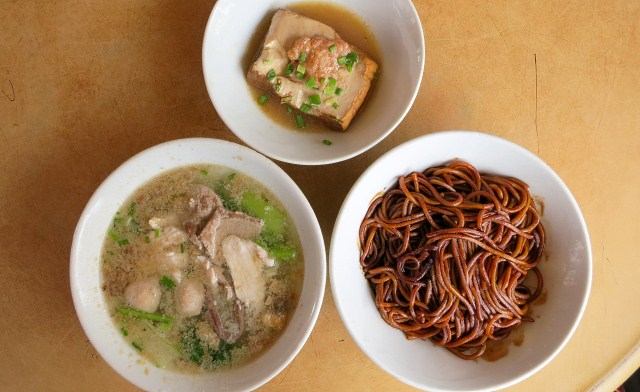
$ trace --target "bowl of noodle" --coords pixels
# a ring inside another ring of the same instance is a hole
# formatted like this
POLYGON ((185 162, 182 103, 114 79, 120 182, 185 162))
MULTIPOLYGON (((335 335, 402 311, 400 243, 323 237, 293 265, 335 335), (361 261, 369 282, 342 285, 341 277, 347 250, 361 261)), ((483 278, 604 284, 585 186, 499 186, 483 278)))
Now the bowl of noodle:
POLYGON ((426 390, 450 391, 495 390, 510 386, 532 375, 552 360, 566 344, 579 324, 588 299, 592 276, 592 258, 587 228, 579 208, 570 191, 557 174, 539 158, 524 148, 498 137, 467 131, 450 131, 423 136, 404 143, 383 155, 364 172, 347 195, 336 220, 330 247, 329 265, 332 291, 338 311, 350 334, 366 355, 385 371, 409 385, 426 390))

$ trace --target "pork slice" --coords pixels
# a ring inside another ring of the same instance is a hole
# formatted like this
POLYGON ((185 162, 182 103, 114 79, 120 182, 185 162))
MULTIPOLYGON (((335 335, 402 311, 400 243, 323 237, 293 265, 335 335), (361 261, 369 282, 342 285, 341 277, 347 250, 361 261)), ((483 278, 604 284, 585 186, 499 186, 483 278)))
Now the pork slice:
POLYGON ((252 241, 260 234, 263 224, 262 220, 237 212, 232 212, 220 208, 215 210, 211 218, 198 237, 198 239, 203 245, 208 255, 216 264, 221 265, 223 261, 220 255, 220 244, 228 235, 234 235, 240 238, 252 241))
POLYGON ((244 304, 248 308, 253 310, 257 315, 264 309, 266 296, 266 282, 264 274, 262 272, 265 266, 270 264, 265 259, 265 255, 259 251, 261 248, 253 242, 234 235, 229 235, 224 238, 221 243, 221 248, 222 254, 231 274, 236 295, 244 304))
POLYGON ((312 105, 308 111, 302 114, 307 117, 318 119, 330 128, 341 131, 345 131, 362 105, 369 91, 374 76, 378 69, 378 64, 361 50, 343 40, 333 28, 315 20, 285 9, 279 9, 273 16, 269 29, 255 61, 248 70, 247 77, 249 83, 278 99, 290 100, 287 105, 294 109, 300 110, 303 104, 309 104, 311 95, 320 95, 321 105, 312 105), (298 79, 295 72, 285 76, 285 69, 289 63, 298 64, 299 54, 304 51, 308 55, 306 61, 302 65, 307 65, 307 73, 303 79, 298 79), (332 63, 349 52, 358 53, 358 60, 351 71, 332 63), (324 91, 327 82, 319 84, 320 79, 329 77, 336 78, 338 87, 344 90, 340 96, 333 94, 325 95, 324 91), (307 86, 306 82, 309 77, 315 78, 317 90, 307 86), (275 78, 266 77, 272 69, 275 74, 275 78), (335 45, 337 50, 330 52, 329 47, 335 45))
POLYGON ((202 245, 198 237, 198 236, 208 222, 214 211, 222 207, 222 202, 218 195, 213 190, 206 186, 202 185, 199 185, 193 188, 193 195, 188 202, 193 215, 189 220, 184 223, 184 229, 192 243, 199 247, 202 245))

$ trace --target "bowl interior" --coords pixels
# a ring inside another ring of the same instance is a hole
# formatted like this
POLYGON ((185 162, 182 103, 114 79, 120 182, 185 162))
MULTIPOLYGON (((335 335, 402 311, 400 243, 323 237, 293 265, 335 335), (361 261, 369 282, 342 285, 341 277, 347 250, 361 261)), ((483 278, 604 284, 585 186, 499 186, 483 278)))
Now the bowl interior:
POLYGON ((318 316, 324 291, 326 273, 324 244, 318 222, 308 202, 300 190, 283 170, 263 156, 243 146, 220 140, 195 138, 178 140, 162 144, 142 152, 125 163, 103 182, 89 202, 79 221, 74 237, 71 256, 71 288, 77 313, 87 335, 98 352, 115 370, 134 384, 146 390, 199 390, 203 389, 222 390, 241 390, 257 388, 281 371, 294 357, 307 339, 318 316), (109 316, 101 288, 100 255, 105 234, 115 213, 126 199, 140 186, 165 170, 198 163, 220 164, 247 174, 261 182, 276 195, 285 206, 298 231, 305 256, 304 278, 301 296, 290 322, 283 333, 269 349, 255 360, 241 367, 197 377, 177 373, 158 368, 137 353, 125 342, 109 316))
POLYGON ((533 374, 551 360, 566 343, 577 326, 586 305, 591 281, 591 254, 586 226, 577 204, 567 187, 555 173, 537 157, 523 148, 500 138, 471 132, 444 132, 415 139, 392 150, 375 162, 354 185, 343 204, 334 227, 330 252, 330 272, 333 295, 340 314, 350 333, 364 352, 382 368, 399 379, 413 386, 430 390, 494 390, 511 385, 533 374), (533 306, 534 323, 524 323, 514 334, 522 333, 523 341, 520 346, 511 344, 505 357, 493 362, 483 360, 465 361, 427 341, 408 341, 402 333, 387 325, 380 316, 374 304, 372 292, 359 265, 358 228, 370 202, 377 193, 392 187, 398 176, 446 162, 456 158, 466 160, 481 171, 517 177, 529 184, 531 193, 545 204, 542 219, 547 236, 546 249, 547 256, 539 266, 544 278, 544 291, 547 303, 533 306))
POLYGON ((248 87, 242 60, 255 29, 268 14, 297 1, 271 0, 266 1, 250 0, 220 0, 214 8, 206 28, 203 45, 203 68, 205 81, 209 94, 218 113, 228 127, 247 144, 271 158, 298 164, 322 164, 340 161, 356 155, 375 145, 392 131, 403 118, 410 107, 418 91, 424 65, 424 42, 421 23, 410 0, 372 2, 367 0, 333 0, 332 2, 347 8, 366 22, 376 36, 382 55, 381 65, 382 75, 376 85, 376 93, 368 102, 345 133, 328 130, 317 132, 298 131, 283 127, 270 119, 258 106, 248 87), (334 143, 328 148, 321 142, 327 138, 334 143))

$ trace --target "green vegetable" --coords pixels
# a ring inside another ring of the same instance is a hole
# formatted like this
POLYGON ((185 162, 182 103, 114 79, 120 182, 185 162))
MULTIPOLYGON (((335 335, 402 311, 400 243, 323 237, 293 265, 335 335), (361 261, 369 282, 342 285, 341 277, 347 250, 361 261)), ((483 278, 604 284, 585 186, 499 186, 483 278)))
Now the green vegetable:
POLYGON ((180 249, 181 253, 184 253, 184 245, 182 242, 180 245, 180 249))
POLYGON ((142 311, 125 306, 115 307, 116 312, 126 316, 141 319, 156 321, 163 323, 173 323, 173 318, 169 316, 162 315, 155 313, 151 313, 142 311))
POLYGON ((293 96, 290 95, 286 96, 282 98, 281 99, 281 104, 285 104, 291 102, 292 98, 292 97, 293 96))
POLYGON ((347 64, 347 60, 346 56, 342 56, 337 59, 338 64, 341 66, 345 66, 347 64))
POLYGON ((315 87, 316 83, 315 79, 311 77, 306 80, 306 86, 310 88, 311 88, 315 87))
POLYGON ((237 203, 233 197, 231 197, 230 190, 230 181, 234 179, 228 177, 219 181, 215 184, 213 188, 215 192, 221 199, 224 207, 229 210, 234 211, 238 211, 239 207, 237 203))
POLYGON ((307 58, 307 54, 306 52, 302 52, 299 57, 299 62, 301 63, 305 62, 307 58))
POLYGON ((343 92, 343 89, 339 88, 336 88, 335 93, 337 96, 341 96, 343 92))
POLYGON ((330 96, 334 94, 336 89, 337 80, 334 78, 328 78, 328 81, 326 86, 323 92, 325 95, 329 95, 330 96))
POLYGON ((277 234, 282 234, 284 231, 284 224, 286 216, 283 212, 271 204, 262 196, 258 195, 251 191, 243 193, 242 204, 242 208, 244 212, 248 214, 263 220, 265 229, 277 234))
POLYGON ((160 234, 160 230, 158 229, 156 229, 154 230, 155 238, 159 238, 160 234))
POLYGON ((337 61, 340 66, 346 66, 348 71, 352 71, 353 67, 358 61, 358 56, 357 52, 350 52, 348 55, 344 56, 338 58, 337 61))
POLYGON ((128 214, 127 215, 131 217, 133 217, 135 215, 136 211, 136 201, 132 202, 129 208, 128 214))
POLYGON ((263 64, 270 64, 271 62, 271 60, 269 59, 263 59, 263 64))
POLYGON ((279 81, 278 83, 274 85, 274 89, 277 93, 278 92, 281 90, 281 84, 279 81))
POLYGON ((294 71, 294 67, 292 63, 289 63, 285 69, 284 71, 284 75, 287 76, 293 73, 294 71))
POLYGON ((308 113, 311 109, 311 105, 310 107, 307 103, 301 105, 300 110, 304 113, 308 113))
POLYGON ((175 287, 176 283, 169 277, 165 275, 163 275, 160 280, 160 284, 170 289, 174 287, 175 287))
POLYGON ((123 246, 125 246, 129 244, 129 241, 126 239, 121 239, 117 241, 118 245, 123 246))
POLYGON ((261 105, 263 105, 267 103, 268 101, 268 96, 264 95, 261 95, 258 99, 258 103, 261 105))
POLYGON ((296 76, 299 79, 303 79, 304 77, 304 73, 300 72, 298 72, 297 71, 296 76))
POLYGON ((321 78, 319 81, 320 84, 324 84, 324 83, 326 79, 325 78, 321 78))
POLYGON ((200 173, 204 175, 208 175, 208 171, 204 169, 202 169, 201 168, 200 173))
POLYGON ((332 141, 328 140, 329 139, 324 139, 323 142, 323 144, 328 145, 332 145, 332 141))
POLYGON ((120 330, 123 336, 128 336, 128 332, 125 327, 122 327, 120 330))
POLYGON ((273 81, 271 80, 275 79, 276 75, 275 71, 272 68, 271 70, 267 72, 266 77, 268 81, 273 81))
POLYGON ((234 179, 236 177, 237 173, 233 172, 235 173, 228 174, 230 175, 226 178, 230 181, 234 179))
POLYGON ((291 108, 289 107, 287 107, 287 113, 290 114, 293 112, 291 108))
POLYGON ((299 64, 296 69, 297 72, 300 73, 305 74, 306 72, 306 66, 305 66, 301 64, 299 64))
POLYGON ((320 96, 318 94, 314 94, 309 96, 309 101, 311 105, 320 105, 322 101, 321 100, 320 96))
POLYGON ((335 101, 332 103, 332 107, 335 109, 338 109, 340 105, 336 102, 335 101))
POLYGON ((336 52, 337 48, 337 46, 336 45, 332 45, 328 47, 329 51, 333 53, 336 52))
POLYGON ((208 358, 213 366, 219 366, 231 360, 232 354, 232 350, 240 346, 236 343, 234 344, 230 344, 224 341, 220 341, 218 348, 214 349, 210 347, 204 342, 198 338, 195 325, 191 324, 186 327, 181 333, 182 352, 193 362, 201 366, 208 358))
POLYGON ((133 343, 132 341, 132 346, 139 351, 142 351, 142 347, 141 344, 134 341, 133 343))
POLYGON ((295 115, 295 120, 298 127, 299 128, 305 128, 306 126, 306 124, 303 117, 299 115, 295 115))

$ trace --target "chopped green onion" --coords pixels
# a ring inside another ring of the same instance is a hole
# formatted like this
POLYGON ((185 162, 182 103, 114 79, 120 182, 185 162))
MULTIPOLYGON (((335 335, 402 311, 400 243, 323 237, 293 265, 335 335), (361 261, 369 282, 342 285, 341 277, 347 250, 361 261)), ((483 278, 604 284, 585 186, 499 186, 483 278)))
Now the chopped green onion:
POLYGON ((336 102, 334 101, 332 105, 334 109, 338 109, 340 105, 336 102))
POLYGON ((120 239, 122 240, 118 240, 117 243, 121 246, 125 246, 129 244, 129 241, 126 239, 120 239))
POLYGON ((333 45, 329 46, 329 51, 333 53, 336 52, 337 48, 337 46, 336 45, 333 45))
POLYGON ((281 99, 281 104, 285 104, 291 102, 292 98, 292 96, 290 95, 288 95, 282 98, 281 99))
POLYGON ((358 56, 357 52, 350 52, 346 57, 348 61, 352 63, 356 63, 358 60, 358 56))
POLYGON ((184 253, 184 245, 182 242, 180 245, 180 252, 183 253, 184 253))
POLYGON ((321 99, 319 95, 318 94, 314 94, 309 96, 309 100, 310 104, 315 105, 320 105, 321 103, 321 99))
POLYGON ((227 178, 230 182, 232 180, 236 177, 237 173, 233 172, 235 173, 231 173, 227 178))
POLYGON ((311 106, 309 106, 309 105, 305 103, 301 105, 300 109, 303 113, 307 113, 311 110, 311 106))
POLYGON ((136 209, 136 203, 135 201, 131 203, 128 213, 128 216, 133 217, 135 215, 136 209))
POLYGON ((114 241, 118 241, 119 239, 119 235, 118 237, 117 233, 112 230, 109 230, 108 232, 108 236, 114 240, 114 241))
POLYGON ((290 114, 294 111, 289 107, 287 107, 287 113, 290 114))
POLYGON ((118 216, 116 216, 113 221, 114 221, 114 227, 117 223, 118 224, 123 222, 123 218, 118 216))
POLYGON ((269 59, 263 59, 263 64, 270 64, 271 62, 271 60, 269 59))
POLYGON ((268 101, 268 96, 264 95, 261 95, 258 99, 258 103, 261 105, 263 105, 267 103, 268 101))
POLYGON ((301 63, 305 62, 307 58, 307 54, 306 52, 302 52, 299 56, 299 62, 301 63))
POLYGON ((202 170, 201 168, 200 173, 204 175, 208 175, 208 171, 203 169, 202 170))
POLYGON ((169 277, 165 275, 163 275, 160 280, 160 284, 170 289, 174 287, 175 287, 176 283, 169 277))
POLYGON ((305 74, 306 72, 306 66, 305 66, 301 64, 299 64, 296 69, 297 72, 300 73, 305 74))
POLYGON ((343 66, 347 64, 347 60, 346 56, 342 56, 337 59, 338 64, 341 66, 343 66))
POLYGON ((289 63, 286 67, 284 71, 284 75, 287 76, 294 72, 294 67, 292 63, 289 63))
POLYGON ((306 126, 306 124, 302 116, 300 115, 296 115, 295 118, 296 123, 299 129, 300 128, 305 128, 306 126))
POLYGON ((140 319, 144 319, 164 323, 172 323, 173 319, 172 317, 159 314, 146 312, 135 309, 128 307, 122 306, 115 308, 116 312, 126 316, 140 319))
POLYGON ((332 145, 332 141, 328 140, 329 139, 324 139, 323 142, 323 144, 328 145, 332 145))
POLYGON ((160 234, 160 230, 159 229, 155 229, 155 238, 159 238, 160 234))
POLYGON ((310 88, 311 88, 315 87, 316 83, 314 78, 311 77, 306 80, 306 86, 310 88))
POLYGON ((267 80, 272 81, 274 78, 275 80, 276 74, 275 72, 272 68, 266 75, 267 80))
POLYGON ((337 80, 333 78, 329 78, 326 86, 323 92, 325 95, 329 95, 330 96, 334 94, 336 89, 337 80))
POLYGON ((146 235, 144 239, 145 243, 150 243, 150 238, 147 236, 146 235))
POLYGON ((352 63, 348 63, 346 67, 349 72, 351 72, 353 69, 354 64, 352 63))
POLYGON ((340 88, 336 88, 335 93, 338 96, 342 95, 343 91, 344 90, 340 88))
POLYGON ((141 344, 134 341, 133 343, 132 341, 132 346, 139 351, 142 351, 142 347, 141 344))
POLYGON ((278 83, 274 85, 274 89, 277 93, 278 92, 281 90, 281 84, 279 81, 278 83))
POLYGON ((296 76, 299 79, 303 79, 304 77, 304 73, 298 72, 297 71, 296 76))
POLYGON ((128 336, 128 332, 125 327, 122 327, 121 330, 120 330, 123 336, 128 336))
POLYGON ((319 81, 320 84, 324 84, 324 83, 326 79, 325 78, 321 78, 319 81))

